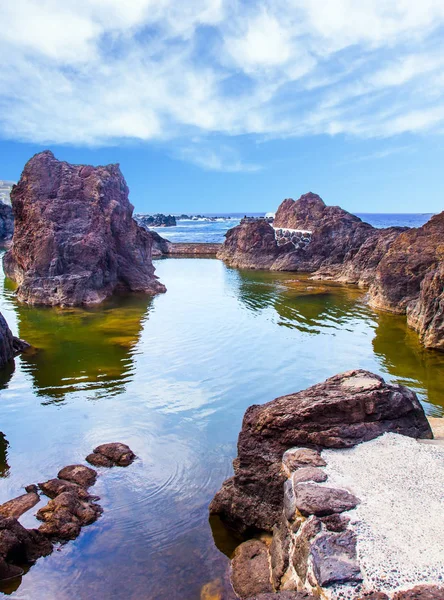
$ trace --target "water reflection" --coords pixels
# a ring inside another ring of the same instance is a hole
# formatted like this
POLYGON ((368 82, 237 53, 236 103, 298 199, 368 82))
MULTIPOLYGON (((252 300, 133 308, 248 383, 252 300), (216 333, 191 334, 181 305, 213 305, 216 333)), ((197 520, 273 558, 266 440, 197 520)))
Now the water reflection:
POLYGON ((0 431, 0 477, 8 477, 9 473, 8 454, 8 449, 9 443, 6 438, 4 434, 0 431))
POLYGON ((36 392, 40 396, 44 396, 50 402, 63 400, 68 393, 75 391, 88 391, 90 399, 98 399, 105 395, 122 393, 134 370, 134 357, 144 322, 153 299, 145 295, 133 295, 124 297, 116 297, 99 307, 63 309, 18 305, 16 309, 18 318, 19 335, 33 345, 33 350, 22 355, 23 368, 32 376, 36 392))
POLYGON ((417 333, 406 326, 405 317, 383 313, 377 315, 377 326, 373 343, 374 352, 379 358, 384 368, 400 383, 409 387, 418 393, 423 403, 427 405, 427 410, 430 415, 437 416, 442 416, 444 411, 444 353, 432 350, 428 350, 421 345, 417 333))

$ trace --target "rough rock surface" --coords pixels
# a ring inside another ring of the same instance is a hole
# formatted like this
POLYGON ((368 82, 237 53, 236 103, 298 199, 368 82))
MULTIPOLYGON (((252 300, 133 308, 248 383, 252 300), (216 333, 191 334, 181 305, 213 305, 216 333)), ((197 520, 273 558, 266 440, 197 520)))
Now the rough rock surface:
POLYGON ((335 376, 306 390, 279 398, 263 405, 253 405, 247 409, 238 441, 238 456, 234 463, 235 475, 224 483, 210 505, 210 510, 233 528, 242 531, 252 528, 271 530, 280 517, 283 504, 283 485, 286 478, 281 467, 282 457, 285 451, 296 446, 311 447, 315 449, 328 448, 346 448, 374 438, 388 431, 402 434, 415 438, 432 438, 432 431, 415 393, 402 386, 386 384, 382 378, 367 371, 356 370, 335 376))
POLYGON ((39 557, 49 555, 52 551, 52 544, 42 533, 37 530, 30 530, 26 529, 14 518, 8 518, 0 516, 0 580, 8 579, 14 577, 22 575, 23 571, 20 565, 33 564, 39 557))
POLYGON ((19 517, 38 503, 40 499, 38 493, 32 491, 22 495, 8 501, 0 505, 0 516, 7 517, 19 518, 19 517))
POLYGON ((0 369, 4 366, 18 354, 30 347, 28 343, 12 335, 12 333, 3 315, 0 312, 0 369))
POLYGON ((306 592, 281 591, 276 593, 268 593, 258 594, 247 599, 249 600, 315 600, 315 597, 310 594, 306 592))
POLYGON ((136 222, 145 228, 156 227, 169 227, 177 225, 176 218, 172 215, 167 215, 160 213, 152 215, 135 215, 136 222))
POLYGON ((20 180, 11 193, 15 224, 12 246, 3 259, 5 274, 18 283, 17 295, 20 301, 38 304, 59 305, 81 305, 101 302, 114 292, 142 292, 152 294, 166 291, 155 276, 151 258, 151 235, 136 224, 132 217, 133 208, 128 199, 128 188, 117 164, 100 167, 71 164, 57 160, 49 150, 32 157, 26 165, 20 180))
POLYGON ((302 468, 299 468, 291 475, 293 486, 297 485, 299 483, 310 481, 316 482, 318 483, 326 481, 327 477, 326 473, 321 469, 313 467, 306 467, 302 468))
POLYGON ((58 478, 64 480, 75 483, 85 488, 94 485, 97 477, 97 472, 89 467, 82 465, 69 465, 60 470, 58 474, 58 478))
POLYGON ((269 563, 267 546, 259 540, 249 540, 237 546, 231 565, 231 579, 233 588, 236 594, 242 599, 250 597, 263 592, 272 592, 271 577, 269 563))
POLYGON ((39 483, 39 487, 44 494, 50 498, 54 498, 60 494, 64 492, 71 492, 76 494, 80 499, 87 500, 91 497, 90 496, 84 487, 81 486, 76 483, 69 481, 56 478, 42 483, 39 483))
POLYGON ((36 515, 39 520, 44 521, 44 524, 38 529, 47 536, 62 540, 74 539, 79 535, 81 528, 94 522, 100 515, 103 511, 101 507, 94 503, 81 500, 77 494, 73 492, 63 492, 50 501, 47 505, 39 510, 36 515))
POLYGON ((111 443, 103 444, 95 448, 91 454, 86 457, 87 462, 95 466, 103 466, 105 467, 120 466, 124 467, 130 465, 136 457, 130 448, 126 444, 115 442, 117 443, 111 443))
POLYGON ((352 531, 346 531, 342 533, 336 533, 328 532, 322 533, 314 540, 311 550, 314 571, 317 581, 322 587, 330 585, 334 583, 340 583, 354 581, 358 582, 362 581, 362 577, 359 565, 357 561, 356 544, 356 537, 352 531))
POLYGON ((0 199, 0 241, 10 240, 12 238, 14 229, 14 220, 12 208, 8 205, 4 203, 0 199))
POLYGON ((326 516, 339 513, 355 508, 360 501, 354 495, 345 490, 333 488, 307 483, 300 483, 295 486, 295 504, 300 513, 305 516, 313 515, 320 516, 326 516))
POLYGON ((421 585, 407 591, 402 591, 398 592, 393 596, 393 600, 444 600, 444 587, 438 586, 421 585))

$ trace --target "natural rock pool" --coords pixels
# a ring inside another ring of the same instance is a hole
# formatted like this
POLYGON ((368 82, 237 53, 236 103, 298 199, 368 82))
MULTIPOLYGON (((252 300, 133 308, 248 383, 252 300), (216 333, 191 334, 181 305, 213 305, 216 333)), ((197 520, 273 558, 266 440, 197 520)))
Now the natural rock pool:
MULTIPOLYGON (((444 415, 444 354, 422 348, 415 333, 406 327, 404 318, 372 311, 365 305, 361 289, 315 282, 296 274, 232 270, 216 259, 177 259, 156 260, 157 274, 169 291, 152 299, 145 296, 120 297, 93 309, 52 309, 18 305, 8 284, 1 289, 0 308, 15 334, 29 341, 37 349, 16 359, 15 373, 1 373, 0 388, 0 477, 0 503, 19 495, 26 484, 44 481, 65 465, 83 461, 95 446, 112 440, 127 443, 140 458, 127 469, 109 469, 93 489, 101 498, 104 514, 98 521, 84 529, 79 538, 42 559, 21 579, 3 588, 14 597, 30 600, 107 599, 206 600, 219 598, 217 580, 223 578, 229 560, 217 549, 208 520, 208 504, 224 479, 232 474, 231 464, 244 410, 251 405, 308 387, 336 373, 354 368, 367 369, 416 390, 429 415, 444 415)), ((227 550, 230 539, 216 526, 216 544, 227 550)), ((33 515, 46 499, 20 519, 25 526, 36 524, 33 515)))

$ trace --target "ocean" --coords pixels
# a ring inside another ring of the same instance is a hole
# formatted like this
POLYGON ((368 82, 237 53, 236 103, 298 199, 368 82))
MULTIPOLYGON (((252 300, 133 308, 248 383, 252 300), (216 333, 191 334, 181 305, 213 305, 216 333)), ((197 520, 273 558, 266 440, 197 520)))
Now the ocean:
MULTIPOLYGON (((240 220, 245 214, 248 216, 264 216, 266 213, 236 213, 218 214, 206 213, 204 219, 194 220, 177 220, 177 227, 169 227, 151 228, 171 242, 219 243, 223 243, 226 232, 231 228, 239 224, 240 220), (212 218, 217 218, 216 221, 209 220, 212 218)), ((358 216, 363 220, 378 228, 397 226, 419 227, 428 221, 434 213, 358 213, 358 216)))

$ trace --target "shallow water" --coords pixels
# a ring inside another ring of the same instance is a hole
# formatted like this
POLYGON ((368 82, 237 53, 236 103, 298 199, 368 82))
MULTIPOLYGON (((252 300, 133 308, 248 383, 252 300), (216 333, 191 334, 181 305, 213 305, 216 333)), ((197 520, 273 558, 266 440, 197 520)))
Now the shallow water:
MULTIPOLYGON (((93 447, 106 441, 122 441, 130 445, 140 459, 129 468, 105 470, 94 488, 101 497, 105 515, 84 530, 78 539, 41 560, 23 577, 17 590, 5 589, 12 597, 30 600, 104 599, 214 600, 219 597, 217 579, 223 579, 228 560, 216 547, 208 521, 207 505, 225 477, 230 475, 243 413, 247 407, 304 388, 338 372, 358 367, 369 369, 416 389, 429 415, 444 414, 444 355, 420 347, 416 334, 406 328, 404 318, 374 312, 365 305, 360 289, 312 282, 297 274, 237 271, 214 259, 166 259, 156 261, 157 273, 169 292, 152 299, 142 296, 121 297, 94 309, 64 310, 19 306, 7 286, 1 293, 0 308, 15 332, 38 349, 17 359, 15 373, 4 373, 0 395, 1 426, 0 451, 0 502, 19 494, 23 485, 53 477, 62 466, 83 460, 93 447)), ((228 553, 233 542, 216 525, 217 545, 228 553)), ((34 524, 33 510, 21 520, 27 526, 34 524)))

